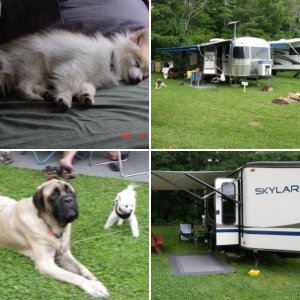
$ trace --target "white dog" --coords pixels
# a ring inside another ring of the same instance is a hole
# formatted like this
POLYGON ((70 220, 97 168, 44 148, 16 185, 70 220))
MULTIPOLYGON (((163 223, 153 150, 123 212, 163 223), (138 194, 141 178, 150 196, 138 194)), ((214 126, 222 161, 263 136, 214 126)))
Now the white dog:
POLYGON ((14 88, 22 98, 34 101, 42 101, 50 95, 61 106, 66 109, 71 107, 73 97, 86 105, 93 105, 96 88, 100 88, 118 85, 120 81, 133 84, 141 82, 143 78, 149 76, 148 29, 146 28, 133 33, 125 34, 117 34, 108 39, 99 33, 92 37, 77 33, 59 30, 25 36, 0 46, 0 87, 2 94, 14 88))
POLYGON ((114 203, 113 209, 111 213, 108 218, 104 228, 107 229, 111 226, 118 221, 118 225, 122 225, 125 219, 129 219, 131 229, 133 236, 138 237, 139 233, 138 222, 135 214, 136 202, 136 192, 134 191, 135 185, 129 185, 126 189, 117 194, 114 203))

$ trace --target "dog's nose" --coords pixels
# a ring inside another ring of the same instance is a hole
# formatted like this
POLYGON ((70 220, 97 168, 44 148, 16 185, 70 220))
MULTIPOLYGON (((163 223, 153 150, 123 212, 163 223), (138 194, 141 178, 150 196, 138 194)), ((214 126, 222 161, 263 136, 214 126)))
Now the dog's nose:
POLYGON ((71 204, 73 202, 73 198, 71 197, 66 197, 65 196, 64 201, 66 204, 71 204))
POLYGON ((70 223, 71 222, 77 218, 78 218, 78 212, 74 210, 70 211, 69 211, 65 217, 66 223, 70 223))
POLYGON ((74 220, 77 216, 77 213, 75 212, 71 212, 68 217, 69 217, 70 220, 74 220))
POLYGON ((141 82, 143 80, 139 77, 129 77, 129 80, 130 84, 137 84, 141 82))

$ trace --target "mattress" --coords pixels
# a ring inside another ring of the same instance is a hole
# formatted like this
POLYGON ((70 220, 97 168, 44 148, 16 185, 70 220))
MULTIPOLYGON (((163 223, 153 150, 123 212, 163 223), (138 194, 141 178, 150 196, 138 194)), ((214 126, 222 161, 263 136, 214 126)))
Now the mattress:
POLYGON ((89 107, 85 107, 78 103, 74 103, 73 107, 65 113, 54 102, 34 102, 24 101, 12 93, 5 98, 0 100, 0 148, 5 149, 33 149, 123 149, 148 148, 149 112, 149 97, 148 93, 149 89, 149 80, 147 79, 138 85, 122 85, 112 88, 98 90, 95 99, 95 105, 89 107))

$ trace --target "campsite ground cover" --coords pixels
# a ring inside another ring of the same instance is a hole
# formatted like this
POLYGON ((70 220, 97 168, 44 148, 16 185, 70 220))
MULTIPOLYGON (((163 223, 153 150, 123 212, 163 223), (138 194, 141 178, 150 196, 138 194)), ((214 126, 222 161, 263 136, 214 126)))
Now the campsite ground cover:
POLYGON ((267 84, 267 80, 261 80, 258 87, 255 81, 250 81, 245 94, 242 88, 232 88, 228 83, 219 85, 215 88, 198 89, 178 84, 180 79, 164 80, 168 87, 155 91, 155 82, 157 78, 162 78, 162 74, 152 74, 152 94, 151 98, 152 108, 152 149, 170 149, 175 148, 180 149, 257 149, 300 148, 300 127, 298 123, 300 111, 300 102, 287 105, 277 105, 270 103, 273 99, 293 93, 300 92, 300 78, 293 78, 291 73, 281 73, 272 78, 273 92, 263 92, 259 89, 267 84))
MULTIPOLYGON (((148 202, 148 183, 137 183, 137 214, 141 235, 137 239, 132 236, 128 222, 121 227, 115 226, 106 231, 103 226, 111 210, 116 193, 127 187, 130 181, 122 179, 112 179, 79 175, 71 184, 75 187, 81 216, 72 224, 72 235, 71 248, 74 255, 78 260, 88 267, 95 276, 101 280, 111 293, 110 299, 148 299, 149 286, 148 271, 149 267, 148 202)), ((45 299, 49 300, 66 299, 93 299, 88 294, 73 285, 59 282, 54 279, 40 274, 35 271, 31 260, 11 250, 0 248, 0 299, 20 299, 24 300, 45 299)), ((9 166, 0 166, 0 195, 4 195, 19 199, 32 196, 33 190, 44 181, 41 171, 37 171, 17 168, 9 166)))
MULTIPOLYGON (((300 299, 300 259, 284 259, 271 255, 262 255, 259 266, 261 271, 261 275, 257 277, 250 277, 247 273, 252 267, 253 259, 248 258, 244 261, 238 261, 231 263, 237 272, 234 273, 205 276, 173 275, 168 260, 168 254, 190 253, 191 254, 204 253, 208 251, 207 245, 195 247, 191 242, 178 242, 178 231, 179 225, 175 226, 151 226, 155 235, 162 235, 165 243, 162 249, 162 255, 158 255, 152 251, 151 266, 151 279, 152 299, 176 300, 183 299, 216 299, 220 300, 261 299, 270 299, 274 300, 279 299, 293 300, 300 299)), ((224 254, 219 251, 214 252, 224 260, 225 260, 224 254)))

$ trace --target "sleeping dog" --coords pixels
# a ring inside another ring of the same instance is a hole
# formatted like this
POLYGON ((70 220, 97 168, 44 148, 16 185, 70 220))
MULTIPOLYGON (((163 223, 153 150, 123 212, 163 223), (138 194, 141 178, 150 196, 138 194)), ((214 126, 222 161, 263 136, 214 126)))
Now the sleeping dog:
POLYGON ((0 87, 3 95, 14 88, 22 98, 34 101, 42 101, 50 95, 61 106, 66 109, 71 107, 73 97, 85 105, 93 105, 96 88, 101 88, 118 85, 122 81, 132 84, 138 84, 143 78, 148 76, 149 70, 148 37, 148 29, 146 28, 133 33, 115 35, 110 38, 105 37, 99 33, 93 36, 70 32, 62 30, 58 30, 21 37, 0 47, 0 87))

